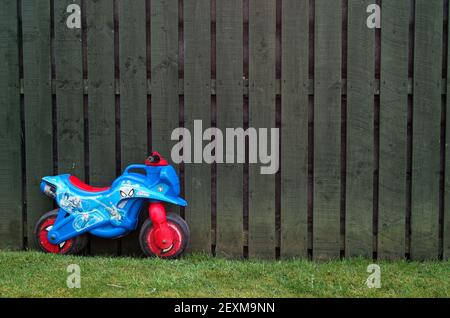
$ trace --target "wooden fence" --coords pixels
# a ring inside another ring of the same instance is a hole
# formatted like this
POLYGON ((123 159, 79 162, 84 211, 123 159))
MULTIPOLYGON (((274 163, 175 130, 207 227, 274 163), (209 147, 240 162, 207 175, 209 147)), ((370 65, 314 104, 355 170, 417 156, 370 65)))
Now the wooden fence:
MULTIPOLYGON (((450 132, 448 47, 449 0, 31 0, 1 0, 0 9, 0 248, 35 248, 32 232, 38 218, 53 207, 52 202, 38 191, 41 176, 69 172, 95 185, 109 184, 129 163, 141 163, 152 148, 170 158, 172 130, 180 126, 192 129, 194 120, 203 120, 203 126, 228 127, 279 127, 281 135, 280 152, 281 166, 277 175, 261 175, 257 164, 184 164, 178 166, 188 207, 178 211, 189 223, 192 235, 191 250, 231 257, 269 258, 308 257, 319 259, 360 256, 388 259, 448 259, 450 251, 450 150, 447 146, 450 132), (66 24, 68 4, 78 4, 81 9, 81 28, 69 29, 66 24), (367 27, 367 7, 375 3, 381 7, 381 29, 367 27)), ((91 238, 89 249, 91 254, 133 255, 139 252, 137 234, 115 241, 91 238)))

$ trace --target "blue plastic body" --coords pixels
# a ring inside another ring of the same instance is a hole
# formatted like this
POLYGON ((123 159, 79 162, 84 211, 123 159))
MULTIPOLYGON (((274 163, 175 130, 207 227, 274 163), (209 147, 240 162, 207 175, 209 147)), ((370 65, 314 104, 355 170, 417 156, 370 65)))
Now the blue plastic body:
POLYGON ((112 186, 107 190, 99 192, 92 192, 86 191, 72 184, 69 174, 43 177, 40 187, 42 192, 55 198, 60 208, 56 221, 48 234, 49 241, 54 244, 58 244, 72 238, 87 232, 93 235, 104 238, 115 238, 123 236, 136 229, 140 211, 145 201, 156 202, 166 202, 181 206, 186 206, 187 202, 179 196, 180 192, 179 178, 172 166, 158 166, 132 165, 127 167, 123 174, 113 182, 112 186))

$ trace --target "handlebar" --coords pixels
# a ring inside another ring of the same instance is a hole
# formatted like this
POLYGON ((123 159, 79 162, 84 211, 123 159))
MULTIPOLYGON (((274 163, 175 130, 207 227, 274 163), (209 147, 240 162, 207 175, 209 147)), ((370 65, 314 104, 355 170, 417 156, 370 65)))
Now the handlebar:
POLYGON ((146 165, 138 164, 134 164, 129 166, 125 169, 124 174, 128 174, 130 170, 142 170, 146 171, 147 167, 148 168, 146 165))

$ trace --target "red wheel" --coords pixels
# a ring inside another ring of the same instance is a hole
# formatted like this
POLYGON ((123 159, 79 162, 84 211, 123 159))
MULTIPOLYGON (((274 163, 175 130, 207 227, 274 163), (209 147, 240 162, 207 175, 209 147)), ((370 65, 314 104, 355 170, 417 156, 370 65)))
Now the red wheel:
POLYGON ((147 219, 141 227, 140 236, 140 244, 143 251, 147 256, 157 256, 157 257, 170 259, 179 257, 184 251, 188 244, 190 236, 188 226, 184 220, 179 215, 171 213, 167 215, 167 223, 172 234, 173 244, 168 248, 163 250, 156 244, 155 235, 156 230, 150 219, 147 219))
POLYGON ((58 214, 58 210, 53 210, 43 215, 39 220, 36 225, 35 230, 35 236, 36 242, 41 251, 46 253, 61 254, 75 254, 81 251, 85 246, 87 242, 85 236, 81 236, 73 238, 59 244, 52 244, 48 239, 48 233, 51 229, 56 220, 58 214))

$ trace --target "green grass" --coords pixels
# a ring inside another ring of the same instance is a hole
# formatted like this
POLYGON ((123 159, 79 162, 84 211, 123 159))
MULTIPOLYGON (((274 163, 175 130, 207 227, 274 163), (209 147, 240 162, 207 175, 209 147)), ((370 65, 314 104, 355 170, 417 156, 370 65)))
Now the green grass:
POLYGON ((51 255, 34 252, 0 252, 0 297, 450 297, 450 267, 448 262, 380 262, 382 285, 380 289, 369 289, 365 283, 368 277, 367 266, 373 262, 369 260, 357 259, 316 263, 304 260, 274 261, 231 261, 197 254, 189 255, 180 260, 170 261, 158 259, 132 258, 119 258, 51 255), (81 269, 81 289, 69 289, 65 283, 68 276, 67 268, 68 264, 78 264, 81 269))

